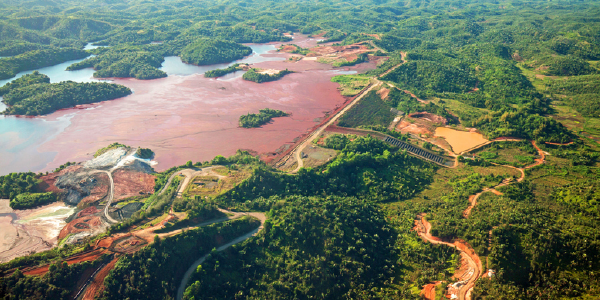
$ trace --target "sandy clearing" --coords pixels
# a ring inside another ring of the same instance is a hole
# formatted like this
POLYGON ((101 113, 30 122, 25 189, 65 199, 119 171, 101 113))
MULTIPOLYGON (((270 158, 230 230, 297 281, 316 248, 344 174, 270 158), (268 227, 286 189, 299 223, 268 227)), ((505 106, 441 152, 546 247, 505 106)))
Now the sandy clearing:
POLYGON ((0 199, 0 214, 11 213, 13 212, 13 210, 10 206, 10 200, 8 199, 0 199))
POLYGON ((17 228, 12 225, 13 217, 9 216, 0 216, 0 253, 7 251, 12 247, 17 239, 18 235, 17 228))

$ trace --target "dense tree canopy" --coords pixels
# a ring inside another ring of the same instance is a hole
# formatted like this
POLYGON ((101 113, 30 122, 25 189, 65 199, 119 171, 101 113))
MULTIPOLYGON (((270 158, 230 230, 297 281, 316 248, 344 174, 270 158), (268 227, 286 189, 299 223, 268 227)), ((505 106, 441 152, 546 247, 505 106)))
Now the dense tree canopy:
POLYGON ((212 64, 225 63, 240 59, 252 53, 252 49, 250 47, 235 43, 219 40, 205 39, 201 39, 183 48, 181 54, 181 58, 183 62, 199 65, 207 65, 212 64))

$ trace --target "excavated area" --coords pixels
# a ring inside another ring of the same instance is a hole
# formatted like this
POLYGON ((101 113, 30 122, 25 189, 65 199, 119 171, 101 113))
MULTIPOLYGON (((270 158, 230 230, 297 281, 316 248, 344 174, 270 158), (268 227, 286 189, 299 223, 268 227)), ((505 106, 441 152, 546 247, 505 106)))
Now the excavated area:
POLYGON ((367 52, 374 51, 363 44, 357 44, 353 44, 344 46, 334 46, 328 45, 315 47, 310 49, 310 51, 315 53, 319 56, 329 56, 333 57, 346 59, 348 61, 353 61, 357 59, 358 55, 367 52))
POLYGON ((67 204, 74 205, 82 204, 83 205, 88 205, 105 197, 108 191, 110 184, 108 175, 104 173, 90 173, 90 170, 83 168, 78 168, 73 171, 67 172, 56 178, 54 185, 62 190, 64 194, 64 200, 67 204))
POLYGON ((117 169, 112 174, 115 185, 114 200, 116 202, 123 199, 144 194, 151 194, 154 192, 155 176, 142 172, 134 171, 130 169, 117 169))
POLYGON ((87 216, 80 218, 78 218, 68 223, 61 231, 58 237, 60 241, 71 234, 76 234, 84 232, 87 233, 91 233, 95 228, 97 232, 103 225, 103 223, 99 216, 87 216))

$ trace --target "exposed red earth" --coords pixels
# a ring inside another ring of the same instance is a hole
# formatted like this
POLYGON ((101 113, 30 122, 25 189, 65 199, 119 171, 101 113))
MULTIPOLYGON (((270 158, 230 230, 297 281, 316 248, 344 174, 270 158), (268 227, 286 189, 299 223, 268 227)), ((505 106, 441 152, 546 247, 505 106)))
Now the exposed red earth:
MULTIPOLYGON (((259 62, 255 67, 267 69, 288 69, 296 72, 277 81, 259 84, 236 78, 226 80, 205 78, 201 75, 175 76, 153 80, 115 79, 114 82, 130 87, 135 93, 127 97, 88 106, 91 110, 80 111, 71 118, 71 124, 61 133, 40 147, 41 151, 58 152, 54 159, 45 170, 54 168, 64 161, 79 161, 88 159, 95 150, 114 142, 119 142, 135 147, 151 148, 156 154, 155 159, 159 164, 154 168, 160 171, 189 161, 207 161, 218 155, 231 156, 239 149, 251 149, 260 153, 273 152, 284 144, 290 143, 316 125, 315 120, 340 107, 346 100, 337 90, 338 84, 329 80, 337 73, 332 66, 312 61, 301 60, 295 63, 284 61, 259 62), (291 117, 276 119, 260 128, 247 129, 238 127, 238 116, 251 112, 255 112, 266 107, 291 112, 291 117)), ((343 69, 362 71, 375 68, 375 61, 343 69)), ((300 38, 291 42, 304 47, 314 45, 317 41, 300 38)), ((55 119, 73 112, 73 108, 52 113, 47 119, 55 119)), ((291 54, 274 52, 263 56, 277 55, 287 58, 291 54)))
POLYGON ((439 123, 445 125, 447 124, 447 119, 438 115, 427 112, 416 112, 409 114, 408 117, 415 118, 423 119, 434 123, 439 123))
POLYGON ((84 295, 82 299, 86 300, 90 300, 95 299, 97 295, 99 295, 104 289, 104 280, 108 274, 114 267, 117 262, 119 257, 115 256, 111 261, 98 272, 89 285, 86 289, 84 295))
POLYGON ((425 285, 420 294, 425 300, 435 300, 435 295, 436 295, 435 291, 436 287, 437 286, 441 284, 441 281, 435 281, 435 282, 425 285))
MULTIPOLYGON (((449 293, 456 295, 460 299, 470 299, 470 292, 476 281, 483 273, 483 268, 479 257, 471 246, 463 240, 457 239, 450 241, 443 240, 430 234, 431 224, 424 218, 425 214, 419 214, 415 220, 415 225, 414 229, 424 240, 433 244, 443 244, 455 248, 461 252, 461 267, 453 276, 461 281, 449 286, 449 293)), ((422 291, 425 293, 428 291, 422 291)))
MULTIPOLYGON (((454 278, 459 282, 449 286, 448 293, 456 296, 460 299, 471 299, 471 291, 474 286, 477 279, 483 275, 482 265, 479 256, 475 253, 474 249, 463 240, 457 239, 450 241, 445 241, 439 238, 431 236, 430 232, 431 228, 431 224, 424 218, 426 214, 420 214, 416 217, 414 230, 426 241, 436 244, 444 244, 458 249, 461 253, 461 266, 455 273, 454 278)), ((484 193, 491 192, 497 195, 503 194, 495 188, 512 184, 514 181, 510 179, 506 179, 493 188, 486 188, 474 195, 469 196, 468 200, 469 204, 462 214, 464 218, 468 218, 471 212, 475 207, 477 203, 477 199, 484 193)), ((523 168, 518 168, 507 165, 503 166, 515 169, 521 172, 521 177, 515 181, 520 182, 525 179, 525 174, 524 170, 543 164, 545 160, 545 152, 538 147, 535 141, 530 141, 538 152, 539 158, 536 158, 534 163, 523 168)), ((421 291, 421 295, 431 295, 432 284, 426 284, 421 291)), ((514 141, 516 138, 507 137, 503 137, 490 141, 514 141)), ((490 231, 490 242, 492 230, 490 231)), ((434 299, 425 297, 427 299, 434 299)))
POLYGON ((116 202, 123 199, 135 196, 139 196, 141 194, 151 194, 154 192, 155 176, 153 175, 141 172, 133 171, 126 169, 117 169, 112 174, 115 186, 114 197, 114 201, 116 202))

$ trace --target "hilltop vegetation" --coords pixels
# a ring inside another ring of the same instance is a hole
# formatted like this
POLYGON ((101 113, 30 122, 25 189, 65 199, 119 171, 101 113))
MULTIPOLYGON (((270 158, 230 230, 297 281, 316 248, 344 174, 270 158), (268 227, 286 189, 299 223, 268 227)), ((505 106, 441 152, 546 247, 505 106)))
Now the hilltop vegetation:
POLYGON ((220 77, 228 74, 232 73, 242 69, 241 68, 238 63, 228 67, 224 69, 220 69, 210 70, 204 73, 204 76, 208 78, 220 77))
POLYGON ((70 65, 66 70, 76 70, 93 67, 95 71, 94 77, 100 78, 113 77, 133 77, 139 79, 152 79, 166 77, 166 73, 157 68, 160 68, 164 59, 161 55, 140 49, 116 47, 103 50, 98 55, 77 63, 70 65))
POLYGON ((86 51, 69 48, 54 48, 50 49, 46 49, 29 51, 18 55, 0 59, 0 79, 7 79, 13 77, 19 72, 50 66, 70 60, 80 59, 89 56, 89 55, 86 51))
POLYGON ((189 45, 184 48, 181 53, 181 58, 184 62, 197 65, 205 65, 223 63, 227 63, 244 57, 252 53, 252 49, 246 46, 231 42, 207 39, 201 39, 189 45))
POLYGON ((242 294, 252 299, 277 298, 283 299, 298 296, 331 299, 365 297, 372 295, 371 288, 379 286, 396 272, 393 257, 395 232, 389 228, 382 214, 370 202, 349 198, 314 198, 292 197, 278 200, 280 205, 272 210, 270 219, 257 242, 248 242, 224 252, 214 254, 198 269, 185 293, 186 299, 223 299, 242 294), (228 288, 221 288, 226 281, 228 288))

